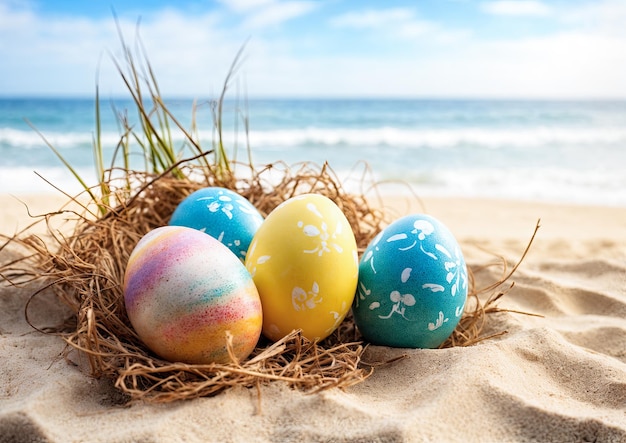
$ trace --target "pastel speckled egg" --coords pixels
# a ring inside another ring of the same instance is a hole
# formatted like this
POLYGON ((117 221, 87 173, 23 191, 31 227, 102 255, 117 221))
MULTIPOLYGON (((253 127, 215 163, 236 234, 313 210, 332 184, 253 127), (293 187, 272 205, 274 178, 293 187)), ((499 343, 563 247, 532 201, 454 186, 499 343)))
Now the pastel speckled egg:
POLYGON ((169 361, 203 364, 212 362, 223 363, 230 361, 226 347, 228 331, 233 337, 233 348, 235 356, 240 360, 246 358, 253 350, 260 336, 262 323, 262 309, 258 293, 250 275, 240 260, 225 246, 215 239, 194 229, 183 227, 166 226, 155 229, 144 236, 132 251, 126 268, 124 284, 124 297, 127 314, 139 338, 156 354, 169 361))
POLYGON ((446 226, 431 216, 416 214, 404 217, 392 223, 375 237, 365 250, 360 262, 358 290, 352 307, 356 324, 366 340, 376 344, 396 347, 419 348, 437 348, 451 335, 462 315, 467 296, 468 286, 466 264, 458 243, 446 226))
POLYGON ((184 226, 196 229, 206 233, 217 239, 224 244, 238 257, 243 261, 252 238, 263 221, 263 217, 257 209, 244 197, 229 189, 220 187, 206 187, 193 192, 178 205, 171 217, 169 225, 176 226, 184 226))
POLYGON ((296 329, 301 329, 304 336, 311 340, 326 338, 337 328, 349 311, 354 297, 358 275, 358 258, 354 234, 345 216, 336 204, 326 197, 314 194, 305 194, 286 200, 271 212, 257 232, 251 244, 245 264, 252 275, 262 301, 264 319, 262 332, 267 338, 276 341, 296 329))

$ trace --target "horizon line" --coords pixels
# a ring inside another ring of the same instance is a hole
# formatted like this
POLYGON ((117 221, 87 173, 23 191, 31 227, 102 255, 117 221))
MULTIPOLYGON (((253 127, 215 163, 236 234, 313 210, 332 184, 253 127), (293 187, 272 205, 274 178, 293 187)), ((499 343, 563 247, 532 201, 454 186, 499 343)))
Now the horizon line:
MULTIPOLYGON (((422 101, 554 101, 572 102, 577 101, 626 101, 626 96, 593 96, 589 95, 571 96, 558 95, 552 96, 538 95, 534 96, 506 95, 408 95, 404 96, 398 95, 347 95, 343 96, 337 95, 279 95, 259 94, 245 97, 226 97, 225 101, 295 101, 299 100, 305 101, 422 101)), ((32 93, 8 94, 0 93, 0 100, 95 100, 95 95, 90 95, 79 93, 64 94, 52 93, 32 93)), ((195 96, 187 94, 171 94, 161 96, 165 100, 197 100, 208 101, 217 100, 217 97, 201 96, 195 96)), ((134 100, 130 96, 122 94, 112 94, 106 97, 100 94, 100 100, 134 100)))

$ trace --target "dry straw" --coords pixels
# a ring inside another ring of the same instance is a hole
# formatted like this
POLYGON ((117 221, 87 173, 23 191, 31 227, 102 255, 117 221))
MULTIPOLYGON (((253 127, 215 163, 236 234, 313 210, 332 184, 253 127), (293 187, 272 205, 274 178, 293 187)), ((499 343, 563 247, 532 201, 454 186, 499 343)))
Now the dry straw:
MULTIPOLYGON (((210 150, 203 151, 190 129, 183 128, 163 103, 150 64, 138 65, 122 39, 126 57, 126 70, 117 65, 137 106, 143 132, 137 134, 124 118, 119 119, 125 127, 117 149, 125 166, 105 169, 102 164, 102 147, 98 139, 94 144, 100 183, 95 189, 85 189, 89 198, 67 198, 81 210, 64 209, 44 217, 49 227, 47 239, 24 232, 9 240, 28 248, 24 258, 2 265, 0 273, 11 284, 33 284, 34 280, 44 282, 25 306, 27 321, 30 305, 42 292, 51 291, 71 309, 72 317, 56 330, 68 344, 67 353, 75 349, 86 359, 93 376, 110 378, 127 399, 163 402, 213 395, 233 386, 256 387, 269 381, 281 381, 309 393, 335 387, 347 387, 363 381, 374 369, 360 360, 366 348, 350 315, 332 336, 321 342, 311 342, 295 331, 274 344, 261 340, 250 357, 241 363, 233 357, 229 364, 192 365, 165 361, 152 354, 141 342, 130 325, 124 307, 122 285, 125 267, 131 251, 142 236, 154 228, 165 225, 178 203, 196 189, 207 186, 223 186, 240 193, 266 215, 280 203, 295 195, 312 192, 327 196, 341 208, 353 229, 360 253, 390 220, 385 212, 370 205, 367 196, 375 187, 355 193, 347 192, 329 165, 304 164, 288 167, 280 163, 257 168, 249 164, 237 164, 224 156, 221 124, 224 94, 237 65, 238 55, 226 81, 222 95, 214 107, 219 139, 210 150), (130 169, 127 162, 132 139, 139 144, 149 166, 144 172, 130 169), (190 159, 178 161, 171 144, 171 127, 179 128, 185 136, 185 148, 192 153, 190 159), (49 223, 56 218, 73 218, 73 231, 65 236, 49 223), (245 179, 234 173, 236 165, 245 170, 245 179), (150 99, 150 106, 145 103, 144 94, 150 99)), ((489 337, 480 336, 490 314, 500 311, 495 303, 512 285, 503 290, 517 266, 508 271, 502 259, 502 278, 483 288, 476 288, 474 278, 470 278, 469 301, 459 325, 443 347, 470 345, 489 337)))

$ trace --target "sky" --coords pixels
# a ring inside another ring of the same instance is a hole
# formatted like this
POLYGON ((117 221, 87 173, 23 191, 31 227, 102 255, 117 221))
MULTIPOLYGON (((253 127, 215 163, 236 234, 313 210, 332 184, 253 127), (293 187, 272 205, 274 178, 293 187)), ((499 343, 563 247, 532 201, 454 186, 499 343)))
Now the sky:
POLYGON ((235 55, 243 47, 243 60, 233 85, 249 97, 538 98, 626 98, 626 0, 415 0, 411 1, 329 0, 300 1, 282 0, 90 0, 0 0, 0 96, 93 96, 97 83, 101 94, 124 96, 125 90, 114 62, 122 57, 115 16, 129 47, 135 49, 141 41, 164 96, 213 97, 219 92, 235 55))

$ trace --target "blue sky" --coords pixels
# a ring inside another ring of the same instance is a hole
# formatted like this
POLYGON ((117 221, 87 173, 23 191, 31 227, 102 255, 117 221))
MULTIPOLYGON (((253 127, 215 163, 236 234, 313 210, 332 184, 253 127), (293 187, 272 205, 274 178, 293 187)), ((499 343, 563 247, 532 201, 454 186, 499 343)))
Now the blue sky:
POLYGON ((124 95, 124 90, 110 57, 121 55, 112 12, 114 8, 128 42, 133 43, 138 19, 140 35, 165 96, 213 97, 219 90, 233 57, 246 39, 245 60, 238 81, 249 97, 469 97, 626 98, 626 0, 456 0, 370 1, 329 0, 301 1, 277 0, 170 1, 0 0, 0 96, 93 96, 99 66, 99 83, 102 94, 124 95))

